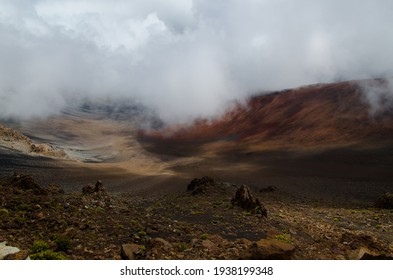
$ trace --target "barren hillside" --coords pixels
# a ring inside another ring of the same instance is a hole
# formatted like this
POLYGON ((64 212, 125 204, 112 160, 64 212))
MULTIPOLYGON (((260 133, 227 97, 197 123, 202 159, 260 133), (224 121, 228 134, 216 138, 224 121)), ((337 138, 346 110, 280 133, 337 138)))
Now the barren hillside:
MULTIPOLYGON (((185 146, 204 147, 199 152, 209 149, 222 150, 228 149, 232 151, 241 148, 246 151, 253 150, 264 150, 272 148, 293 148, 297 149, 351 146, 355 144, 363 146, 392 144, 393 131, 393 111, 389 110, 376 114, 372 114, 370 107, 357 81, 332 84, 320 84, 282 91, 250 98, 245 105, 238 105, 220 118, 211 121, 201 120, 187 126, 170 127, 165 130, 140 132, 141 139, 150 143, 153 150, 156 144, 159 150, 165 150, 165 146, 170 154, 174 146, 181 147, 185 146)), ((376 80, 375 82, 383 83, 383 81, 376 80)))

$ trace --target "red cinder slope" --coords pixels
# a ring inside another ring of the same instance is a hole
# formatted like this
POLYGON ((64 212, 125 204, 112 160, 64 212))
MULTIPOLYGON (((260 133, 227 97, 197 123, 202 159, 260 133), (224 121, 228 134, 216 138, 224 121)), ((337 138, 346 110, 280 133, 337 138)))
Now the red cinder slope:
MULTIPOLYGON (((239 105, 232 109, 220 118, 212 121, 197 121, 190 126, 174 127, 159 131, 140 132, 142 142, 158 145, 162 148, 174 149, 188 145, 199 146, 210 143, 226 143, 227 148, 230 143, 238 145, 245 145, 270 147, 318 147, 362 143, 389 142, 393 137, 393 115, 392 110, 387 110, 376 115, 370 114, 370 107, 365 98, 357 81, 315 85, 277 92, 266 95, 255 96, 249 99, 245 106, 239 105)), ((375 82, 383 84, 383 80, 373 80, 375 82)))

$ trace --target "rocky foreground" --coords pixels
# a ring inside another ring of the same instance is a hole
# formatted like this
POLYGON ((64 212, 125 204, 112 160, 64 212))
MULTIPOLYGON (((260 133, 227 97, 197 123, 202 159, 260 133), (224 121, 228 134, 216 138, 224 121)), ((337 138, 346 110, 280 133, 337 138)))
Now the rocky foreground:
POLYGON ((102 182, 83 187, 80 192, 64 192, 58 185, 40 187, 31 176, 15 174, 0 181, 0 251, 9 246, 20 248, 20 252, 10 251, 1 258, 10 259, 106 259, 393 259, 393 223, 392 196, 388 193, 378 201, 375 207, 353 208, 327 206, 319 202, 298 200, 287 196, 274 186, 268 186, 253 192, 246 186, 237 186, 230 183, 218 182, 208 177, 193 180, 180 194, 164 196, 134 196, 130 194, 107 193, 102 182))

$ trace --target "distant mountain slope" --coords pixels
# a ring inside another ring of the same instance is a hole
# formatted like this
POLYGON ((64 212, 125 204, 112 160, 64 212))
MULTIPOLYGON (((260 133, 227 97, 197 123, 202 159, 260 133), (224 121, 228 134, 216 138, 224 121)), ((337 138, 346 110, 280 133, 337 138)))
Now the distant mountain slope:
POLYGON ((66 157, 66 153, 61 149, 56 148, 48 144, 34 144, 31 139, 14 129, 0 124, 0 146, 7 147, 5 148, 16 150, 28 154, 45 156, 62 158, 66 157))
MULTIPOLYGON (((238 105, 220 118, 212 121, 198 121, 188 126, 171 128, 151 132, 141 131, 140 138, 147 143, 159 145, 161 149, 175 149, 176 145, 180 150, 183 145, 205 145, 219 142, 225 146, 236 144, 233 148, 237 148, 242 145, 253 146, 253 148, 280 147, 315 147, 356 144, 393 142, 393 110, 388 110, 372 115, 367 101, 361 90, 359 81, 352 81, 330 84, 321 84, 286 90, 265 95, 255 96, 249 99, 246 105, 238 105)), ((384 80, 371 80, 383 86, 384 80)), ((220 145, 210 147, 219 149, 220 145)))

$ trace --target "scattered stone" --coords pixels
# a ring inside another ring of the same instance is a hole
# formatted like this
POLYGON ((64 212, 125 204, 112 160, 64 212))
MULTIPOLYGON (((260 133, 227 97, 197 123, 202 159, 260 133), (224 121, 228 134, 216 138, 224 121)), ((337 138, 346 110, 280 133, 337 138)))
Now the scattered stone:
POLYGON ((292 245, 278 240, 272 239, 263 239, 253 243, 245 253, 243 254, 242 259, 261 260, 289 260, 292 256, 295 251, 295 247, 292 245))
POLYGON ((11 177, 8 178, 7 184, 8 186, 16 189, 25 190, 33 190, 33 193, 37 195, 46 195, 47 191, 40 187, 34 180, 32 176, 14 173, 11 177))
POLYGON ((10 246, 6 246, 7 243, 5 241, 0 243, 0 260, 1 260, 5 259, 8 255, 17 253, 21 250, 19 248, 10 246))
POLYGON ((67 228, 64 232, 64 236, 65 236, 70 239, 73 239, 77 234, 77 229, 73 227, 71 227, 67 228))
POLYGON ((241 187, 237 189, 234 198, 232 198, 232 205, 241 207, 243 209, 252 213, 253 214, 259 214, 265 217, 267 216, 267 212, 265 208, 260 202, 258 198, 254 199, 251 195, 251 193, 249 187, 245 185, 242 185, 241 187))
POLYGON ((342 243, 348 245, 352 250, 358 249, 364 247, 369 248, 372 250, 376 250, 378 251, 383 250, 383 245, 381 245, 372 237, 363 233, 356 234, 348 232, 344 232, 346 233, 343 233, 341 239, 342 243))
POLYGON ((56 194, 63 194, 65 193, 63 189, 59 186, 52 184, 50 184, 46 189, 49 193, 56 194))
POLYGON ((121 247, 121 251, 120 255, 123 260, 132 260, 141 259, 144 255, 144 251, 141 247, 140 245, 132 243, 133 244, 123 244, 121 247))
POLYGON ((393 193, 385 193, 376 201, 375 206, 379 208, 388 209, 393 209, 393 193))
MULTIPOLYGON (((214 186, 208 185, 207 195, 196 197, 189 194, 145 196, 123 194, 106 194, 103 184, 99 182, 91 187, 92 192, 68 192, 58 196, 56 188, 46 189, 49 193, 44 196, 33 195, 33 191, 8 187, 4 179, 0 189, 0 240, 12 240, 12 245, 21 249, 31 248, 35 241, 45 242, 50 250, 59 251, 59 236, 68 238, 70 247, 62 252, 67 259, 190 259, 321 259, 389 259, 393 252, 388 229, 392 219, 390 212, 372 208, 365 210, 315 207, 306 201, 306 205, 287 203, 292 200, 279 201, 280 193, 268 200, 270 219, 261 219, 257 216, 250 216, 248 210, 239 215, 242 210, 231 211, 230 201, 238 187, 214 180, 214 186), (267 235, 271 239, 285 241, 280 246, 291 246, 288 250, 280 248, 270 240, 268 246, 260 240, 267 235), (291 254, 292 245, 284 243, 294 238, 298 250, 291 254), (333 217, 340 217, 340 221, 352 223, 341 227, 340 223, 334 222, 333 217), (107 195, 113 208, 104 208, 107 195)), ((25 255, 21 252, 15 255, 9 254, 5 259, 23 259, 25 255)), ((251 188, 243 196, 250 197, 253 202, 261 195, 250 193, 251 188)))

